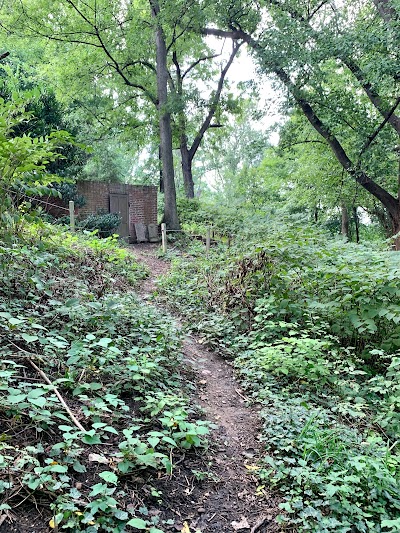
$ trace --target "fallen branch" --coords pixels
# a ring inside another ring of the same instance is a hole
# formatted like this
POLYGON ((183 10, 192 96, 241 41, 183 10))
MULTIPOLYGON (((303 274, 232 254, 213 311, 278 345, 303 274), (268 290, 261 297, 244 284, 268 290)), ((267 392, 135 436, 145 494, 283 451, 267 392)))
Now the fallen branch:
POLYGON ((31 365, 40 375, 44 380, 48 384, 53 387, 53 389, 60 402, 68 414, 71 420, 78 429, 84 432, 86 432, 85 428, 81 424, 77 419, 70 409, 58 390, 56 386, 55 386, 44 372, 29 358, 29 361, 31 365))
POLYGON ((235 392, 244 400, 247 402, 251 403, 251 400, 247 397, 242 394, 239 390, 235 388, 235 392))

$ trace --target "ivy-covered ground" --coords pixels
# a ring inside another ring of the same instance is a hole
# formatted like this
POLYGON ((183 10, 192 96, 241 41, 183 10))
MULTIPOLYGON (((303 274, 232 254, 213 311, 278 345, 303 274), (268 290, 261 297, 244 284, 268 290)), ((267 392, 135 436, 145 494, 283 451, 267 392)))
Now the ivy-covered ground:
POLYGON ((399 296, 400 256, 381 245, 353 245, 332 238, 324 232, 288 217, 284 220, 268 216, 239 220, 239 213, 208 213, 201 210, 192 213, 188 230, 203 231, 202 224, 212 220, 221 239, 206 258, 202 243, 188 244, 183 254, 171 249, 169 254, 174 266, 169 275, 160 282, 158 298, 183 317, 192 332, 200 336, 206 346, 232 361, 247 396, 257 404, 261 404, 263 456, 256 467, 260 489, 274 489, 282 495, 281 513, 277 520, 286 530, 324 532, 379 532, 394 533, 400 531, 400 458, 398 449, 400 393, 400 315, 399 296), (231 247, 227 247, 227 234, 233 227, 236 231, 231 247))
POLYGON ((201 450, 206 444, 209 425, 189 403, 190 383, 182 365, 181 336, 170 320, 152 307, 139 302, 132 288, 147 275, 146 269, 137 263, 130 252, 120 248, 113 238, 100 240, 95 236, 72 236, 66 231, 42 224, 25 226, 18 236, 0 242, 0 332, 1 354, 0 379, 0 528, 1 532, 82 531, 89 533, 100 531, 118 532, 141 530, 158 533, 174 526, 174 520, 160 518, 157 509, 163 497, 157 488, 158 482, 170 479, 174 474, 175 464, 194 448, 201 450))
MULTIPOLYGON (((259 218, 238 223, 235 237, 226 235, 239 216, 221 213, 213 219, 220 237, 206 257, 203 242, 181 242, 158 259, 159 249, 135 250, 121 249, 113 238, 102 240, 91 234, 77 236, 45 224, 23 223, 17 236, 4 238, 0 245, 0 339, 2 351, 0 374, 0 533, 34 533, 54 531, 123 533, 131 531, 196 533, 289 531, 394 533, 400 530, 400 490, 398 440, 400 425, 400 322, 399 255, 379 245, 351 245, 331 238, 324 232, 289 219, 259 218), (184 329, 168 312, 182 318, 184 329), (182 329, 196 337, 185 340, 182 329), (148 271, 161 278, 154 284, 148 271), (153 298, 158 307, 145 302, 153 298)), ((189 227, 201 234, 209 213, 194 213, 189 227)))

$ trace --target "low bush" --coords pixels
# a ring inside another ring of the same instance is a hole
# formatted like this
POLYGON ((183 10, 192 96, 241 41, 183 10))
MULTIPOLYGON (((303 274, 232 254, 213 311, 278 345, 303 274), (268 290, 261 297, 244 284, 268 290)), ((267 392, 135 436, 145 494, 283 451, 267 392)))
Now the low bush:
POLYGON ((91 231, 97 230, 100 237, 109 237, 115 233, 121 221, 121 216, 117 213, 106 213, 102 214, 90 215, 84 219, 78 220, 76 224, 77 228, 79 228, 91 231))

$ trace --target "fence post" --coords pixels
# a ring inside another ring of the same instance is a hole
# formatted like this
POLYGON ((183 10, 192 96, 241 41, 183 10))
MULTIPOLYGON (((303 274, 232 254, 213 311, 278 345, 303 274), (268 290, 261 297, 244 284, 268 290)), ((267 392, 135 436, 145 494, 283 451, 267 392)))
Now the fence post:
POLYGON ((161 224, 162 243, 162 248, 164 253, 168 252, 167 251, 167 235, 166 224, 164 223, 161 224))
POLYGON ((75 214, 74 201, 69 201, 69 210, 70 222, 70 226, 71 232, 74 232, 75 230, 75 214))
POLYGON ((210 250, 211 238, 211 228, 209 227, 207 227, 206 238, 206 255, 208 255, 210 250))

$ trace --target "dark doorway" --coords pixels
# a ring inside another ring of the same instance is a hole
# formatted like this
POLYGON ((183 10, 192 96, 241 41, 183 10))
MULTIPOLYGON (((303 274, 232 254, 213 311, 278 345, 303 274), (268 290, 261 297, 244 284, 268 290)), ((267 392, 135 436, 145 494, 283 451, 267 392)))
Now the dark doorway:
POLYGON ((124 238, 129 236, 129 203, 128 194, 110 194, 110 213, 119 213, 121 217, 121 222, 118 228, 117 232, 119 236, 124 238))

